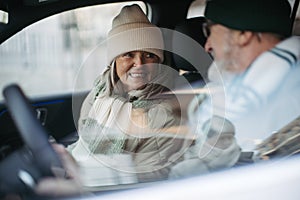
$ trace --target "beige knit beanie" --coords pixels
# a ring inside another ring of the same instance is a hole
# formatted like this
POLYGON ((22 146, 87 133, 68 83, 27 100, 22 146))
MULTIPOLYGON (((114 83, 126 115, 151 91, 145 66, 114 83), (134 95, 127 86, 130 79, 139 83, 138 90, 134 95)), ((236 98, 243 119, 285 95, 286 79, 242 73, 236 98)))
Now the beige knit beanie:
POLYGON ((141 50, 146 51, 157 55, 162 63, 164 58, 163 53, 164 46, 162 34, 159 28, 152 24, 142 10, 136 3, 132 5, 123 7, 120 13, 113 20, 112 25, 112 29, 109 31, 107 40, 108 54, 107 64, 110 65, 113 60, 118 56, 122 54, 130 51, 141 50))

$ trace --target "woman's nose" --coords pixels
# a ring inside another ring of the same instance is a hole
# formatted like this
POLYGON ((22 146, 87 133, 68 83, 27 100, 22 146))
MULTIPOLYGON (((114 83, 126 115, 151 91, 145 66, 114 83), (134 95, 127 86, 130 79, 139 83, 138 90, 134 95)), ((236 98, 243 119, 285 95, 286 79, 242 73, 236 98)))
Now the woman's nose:
POLYGON ((143 56, 141 55, 135 55, 134 60, 134 64, 135 66, 139 66, 144 64, 143 60, 143 56))

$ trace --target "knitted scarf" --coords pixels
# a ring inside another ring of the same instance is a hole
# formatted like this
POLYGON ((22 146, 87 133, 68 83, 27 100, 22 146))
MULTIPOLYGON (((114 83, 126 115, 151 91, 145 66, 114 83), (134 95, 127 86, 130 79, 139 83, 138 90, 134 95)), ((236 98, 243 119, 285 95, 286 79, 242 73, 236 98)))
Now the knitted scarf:
MULTIPOLYGON (((171 103, 174 103, 174 96, 168 96, 171 98, 161 98, 160 94, 169 90, 171 83, 170 69, 165 66, 158 65, 159 69, 158 75, 148 84, 141 89, 124 92, 121 83, 118 79, 115 72, 115 67, 114 62, 95 82, 94 87, 84 102, 81 111, 79 122, 79 134, 80 138, 77 143, 81 143, 89 153, 100 153, 107 154, 122 153, 126 139, 134 137, 138 140, 144 137, 148 137, 156 133, 160 129, 180 124, 180 117, 176 118, 173 112, 171 103)), ((177 102, 175 97, 175 104, 177 102)))

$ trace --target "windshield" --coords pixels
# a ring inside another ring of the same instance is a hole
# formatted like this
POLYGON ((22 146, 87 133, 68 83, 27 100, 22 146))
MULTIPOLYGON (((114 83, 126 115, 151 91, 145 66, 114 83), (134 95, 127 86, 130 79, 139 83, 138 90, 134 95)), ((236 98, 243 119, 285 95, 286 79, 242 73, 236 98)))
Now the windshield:
MULTIPOLYGON (((68 11, 48 17, 25 28, 0 45, 0 90, 12 83, 18 83, 30 99, 36 115, 49 135, 49 141, 62 144, 65 151, 76 168, 76 173, 67 174, 67 181, 79 180, 86 191, 93 192, 143 186, 160 181, 180 179, 234 168, 280 157, 288 157, 299 152, 296 144, 299 136, 299 120, 299 54, 299 17, 296 18, 292 37, 286 38, 277 33, 262 32, 258 30, 245 31, 239 27, 235 29, 224 26, 237 18, 221 18, 227 23, 217 22, 203 16, 206 4, 204 0, 196 0, 185 11, 180 11, 180 6, 166 5, 166 3, 148 4, 138 1, 88 6, 68 11), (170 9, 170 16, 164 12, 166 8, 170 9)), ((4 97, 0 94, 0 108, 1 140, 0 153, 3 161, 8 154, 24 146, 19 133, 4 103, 4 97)), ((212 19, 219 20, 218 15, 213 12, 212 19)), ((274 24, 263 24, 273 30, 274 24)), ((283 28, 286 34, 287 22, 283 28)), ((275 31, 283 31, 276 26, 275 31)))

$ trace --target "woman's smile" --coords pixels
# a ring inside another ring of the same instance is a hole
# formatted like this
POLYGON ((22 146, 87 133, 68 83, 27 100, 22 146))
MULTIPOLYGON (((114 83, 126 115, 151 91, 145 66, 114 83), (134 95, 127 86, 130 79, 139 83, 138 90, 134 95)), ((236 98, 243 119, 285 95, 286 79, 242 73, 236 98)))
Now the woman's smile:
POLYGON ((146 77, 148 73, 142 72, 130 72, 128 73, 131 78, 145 78, 146 77))
POLYGON ((125 90, 126 91, 134 90, 139 88, 147 84, 157 75, 158 67, 157 63, 159 63, 159 57, 154 54, 148 52, 142 51, 132 51, 123 54, 119 56, 116 60, 116 69, 117 75, 122 83, 125 90))

